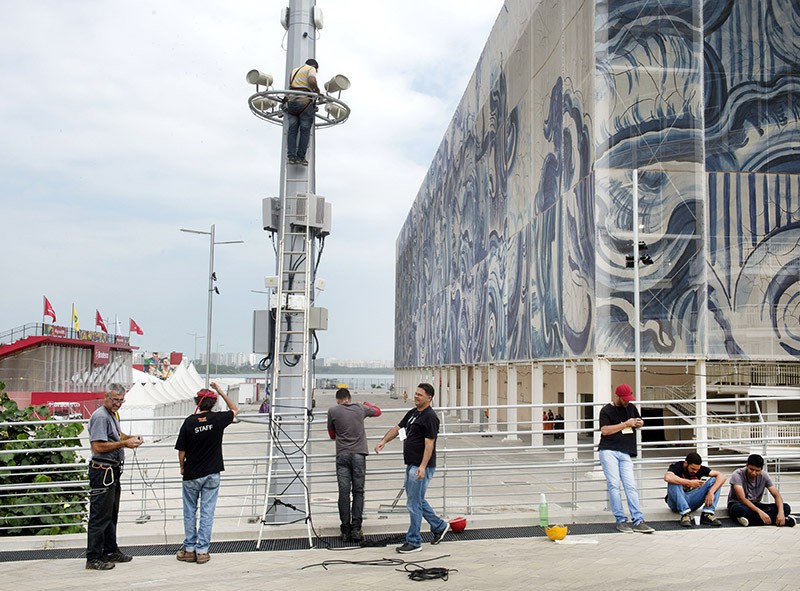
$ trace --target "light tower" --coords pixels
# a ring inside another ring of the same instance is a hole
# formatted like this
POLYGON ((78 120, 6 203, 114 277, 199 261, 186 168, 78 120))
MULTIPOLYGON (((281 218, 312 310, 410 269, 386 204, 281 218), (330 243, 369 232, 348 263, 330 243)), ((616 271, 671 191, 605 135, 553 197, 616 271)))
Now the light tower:
MULTIPOLYGON (((249 71, 245 79, 258 88, 248 101, 252 113, 263 120, 283 128, 280 167, 280 197, 263 199, 262 207, 264 229, 277 236, 275 276, 267 276, 267 287, 274 290, 265 324, 254 327, 254 332, 264 333, 271 344, 269 353, 272 393, 269 418, 270 432, 267 479, 267 493, 262 514, 262 532, 264 523, 280 524, 307 521, 309 541, 313 546, 309 517, 309 489, 306 458, 312 400, 312 344, 316 331, 327 329, 327 309, 314 307, 318 247, 330 232, 331 206, 316 194, 316 130, 342 123, 349 117, 350 109, 338 96, 351 85, 345 76, 337 75, 324 85, 324 94, 289 89, 292 72, 311 58, 319 59, 316 53, 317 32, 323 25, 322 13, 314 0, 290 0, 290 5, 281 11, 281 22, 287 31, 285 89, 272 89, 273 77, 256 70, 249 71), (284 105, 293 95, 313 98, 315 111, 307 156, 308 166, 289 163, 287 159, 288 118, 284 105)), ((323 59, 319 69, 327 67, 323 59)))

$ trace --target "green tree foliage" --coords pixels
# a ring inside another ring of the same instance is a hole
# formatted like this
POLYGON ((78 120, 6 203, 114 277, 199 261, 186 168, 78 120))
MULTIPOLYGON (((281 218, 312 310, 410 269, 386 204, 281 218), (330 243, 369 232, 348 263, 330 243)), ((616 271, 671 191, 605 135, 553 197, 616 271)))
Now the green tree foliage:
POLYGON ((72 448, 81 447, 79 436, 84 427, 82 423, 67 423, 52 419, 47 406, 21 408, 5 393, 5 385, 0 381, 0 438, 4 452, 0 456, 0 536, 19 535, 52 535, 66 533, 79 533, 85 531, 81 524, 86 514, 87 494, 86 486, 75 486, 87 478, 83 459, 72 448), (53 482, 53 487, 41 486, 53 482), (62 467, 49 468, 58 465, 62 467))

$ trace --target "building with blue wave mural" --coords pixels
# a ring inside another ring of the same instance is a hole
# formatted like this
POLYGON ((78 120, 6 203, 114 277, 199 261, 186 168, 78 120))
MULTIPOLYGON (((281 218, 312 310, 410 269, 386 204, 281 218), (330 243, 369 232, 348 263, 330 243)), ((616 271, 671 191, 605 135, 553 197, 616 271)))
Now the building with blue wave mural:
MULTIPOLYGON (((490 406, 491 422, 517 427, 539 406, 562 406, 566 422, 589 429, 598 404, 607 403, 613 383, 635 382, 636 320, 638 314, 642 399, 689 397, 703 402, 715 396, 749 396, 755 387, 800 386, 800 4, 795 0, 507 0, 397 240, 395 362, 400 386, 410 390, 421 377, 439 382, 445 405, 490 406), (634 217, 638 218, 638 236, 653 264, 628 266, 633 251, 634 217), (493 408, 503 403, 534 402, 533 411, 493 408), (641 289, 638 310, 633 289, 636 272, 641 289)), ((794 395, 762 405, 774 418, 800 411, 794 395)), ((667 405, 658 411, 667 423, 680 411, 667 405)), ((740 404, 719 405, 719 415, 736 411, 740 404)), ((478 420, 474 408, 463 415, 478 420)), ((710 434, 702 428, 698 440, 710 434)))

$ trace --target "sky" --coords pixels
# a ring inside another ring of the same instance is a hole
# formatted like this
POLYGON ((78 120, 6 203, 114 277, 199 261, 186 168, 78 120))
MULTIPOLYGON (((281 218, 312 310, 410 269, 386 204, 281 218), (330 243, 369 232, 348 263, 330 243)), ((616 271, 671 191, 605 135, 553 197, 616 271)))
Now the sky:
MULTIPOLYGON (((241 240, 245 243, 215 247, 215 267, 220 295, 214 298, 212 352, 251 351, 253 310, 267 307, 263 277, 276 274, 273 246, 261 225, 261 199, 279 194, 281 129, 253 117, 246 102, 255 89, 244 77, 254 67, 284 81, 286 38, 278 16, 289 0, 130 1, 124 0, 1 0, 0 5, 0 63, 4 87, 0 95, 0 215, 2 221, 0 333, 42 320, 43 295, 54 305, 58 324, 68 326, 73 303, 83 329, 92 330, 97 309, 110 329, 118 316, 125 332, 132 317, 145 333, 131 340, 142 351, 205 352, 209 237, 179 232, 181 227, 207 232, 214 223, 217 241, 241 240)), ((344 73, 353 85, 341 97, 353 110, 347 123, 317 133, 317 192, 332 204, 332 226, 317 274, 327 282, 315 304, 329 309, 329 330, 318 334, 321 358, 392 360, 394 345, 395 242, 434 154, 460 100, 502 5, 502 0, 335 0, 318 0, 325 19, 316 44, 320 80, 344 73)))

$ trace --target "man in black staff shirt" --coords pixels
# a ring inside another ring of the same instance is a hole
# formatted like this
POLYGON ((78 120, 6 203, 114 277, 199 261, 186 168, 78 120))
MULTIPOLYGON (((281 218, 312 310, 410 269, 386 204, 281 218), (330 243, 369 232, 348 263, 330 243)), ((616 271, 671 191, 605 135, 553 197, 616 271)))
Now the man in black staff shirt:
POLYGON ((125 456, 125 448, 135 449, 143 443, 142 436, 129 436, 121 431, 118 412, 123 403, 126 392, 123 385, 113 382, 107 389, 103 404, 92 413, 88 426, 92 457, 89 463, 90 507, 87 533, 86 570, 109 570, 115 567, 115 563, 131 561, 133 557, 122 552, 117 544, 116 530, 118 519, 121 490, 120 480, 125 456))
POLYGON ((406 543, 395 549, 400 553, 420 552, 422 542, 420 530, 423 517, 429 523, 433 537, 432 544, 439 544, 449 529, 449 524, 437 515, 424 497, 429 483, 435 472, 436 462, 435 446, 439 428, 439 418, 430 406, 435 392, 433 386, 427 383, 419 383, 414 396, 415 408, 409 411, 399 423, 388 431, 375 447, 376 453, 380 453, 385 444, 399 436, 403 443, 403 451, 405 467, 405 486, 410 523, 406 536, 406 543))
POLYGON ((702 457, 696 452, 690 452, 683 461, 676 462, 670 465, 663 478, 668 484, 668 491, 665 500, 672 511, 680 514, 680 526, 685 527, 693 527, 691 512, 703 506, 700 523, 707 526, 718 527, 723 524, 715 517, 716 506, 719 500, 720 490, 726 480, 726 475, 702 465, 702 457))
POLYGON ((642 427, 644 423, 636 407, 631 402, 634 398, 631 388, 628 384, 620 384, 615 390, 612 403, 604 406, 601 410, 599 419, 601 436, 598 448, 601 465, 606 478, 611 511, 615 518, 617 530, 624 533, 654 533, 653 529, 645 523, 643 514, 640 508, 638 492, 634 476, 632 458, 637 456, 636 429, 642 427), (631 516, 631 523, 624 513, 620 487, 624 488, 628 506, 631 516))
POLYGON ((185 562, 207 563, 210 559, 209 551, 215 508, 219 492, 220 474, 224 469, 222 443, 225 428, 231 424, 238 413, 238 407, 213 381, 210 385, 216 392, 206 389, 198 391, 195 401, 197 406, 194 414, 186 418, 180 430, 175 447, 178 451, 181 473, 183 477, 183 512, 185 539, 176 559, 185 562), (228 411, 216 412, 212 410, 217 401, 218 394, 228 406, 228 411), (199 528, 197 523, 199 510, 199 528))

